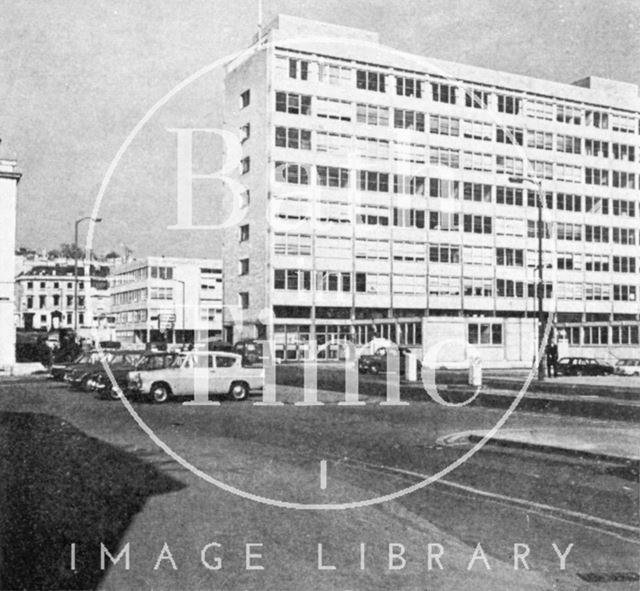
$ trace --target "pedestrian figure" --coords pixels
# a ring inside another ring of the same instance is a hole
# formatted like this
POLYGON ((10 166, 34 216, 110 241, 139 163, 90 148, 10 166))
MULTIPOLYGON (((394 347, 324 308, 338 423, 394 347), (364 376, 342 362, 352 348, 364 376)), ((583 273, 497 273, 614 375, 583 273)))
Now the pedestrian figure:
POLYGON ((558 353, 558 348, 555 342, 551 341, 547 346, 546 351, 547 373, 549 377, 557 377, 558 353))

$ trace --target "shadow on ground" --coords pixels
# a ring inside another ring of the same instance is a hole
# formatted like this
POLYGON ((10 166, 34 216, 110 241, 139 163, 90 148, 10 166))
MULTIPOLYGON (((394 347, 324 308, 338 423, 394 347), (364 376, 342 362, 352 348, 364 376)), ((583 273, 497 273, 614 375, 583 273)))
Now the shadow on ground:
POLYGON ((142 508, 148 497, 180 490, 184 484, 161 473, 153 466, 122 450, 90 437, 59 418, 43 414, 1 412, 0 417, 0 589, 94 589, 105 574, 100 568, 100 545, 101 541, 114 555, 132 519, 142 508), (77 544, 77 569, 74 573, 69 567, 70 546, 73 541, 77 544))

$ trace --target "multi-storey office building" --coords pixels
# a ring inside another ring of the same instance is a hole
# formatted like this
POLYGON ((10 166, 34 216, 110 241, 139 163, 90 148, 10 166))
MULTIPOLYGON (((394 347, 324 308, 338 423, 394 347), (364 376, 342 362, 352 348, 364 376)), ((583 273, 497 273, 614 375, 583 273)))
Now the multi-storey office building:
POLYGON ((137 344, 168 340, 180 343, 190 343, 208 338, 220 338, 222 334, 222 264, 220 260, 161 257, 149 257, 131 261, 114 268, 111 279, 112 299, 112 311, 115 317, 117 340, 137 344))
POLYGON ((457 338, 484 349, 483 355, 497 362, 530 363, 534 349, 538 253, 538 203, 544 204, 544 222, 541 226, 545 309, 569 344, 602 356, 610 352, 627 353, 639 343, 638 258, 638 179, 640 156, 638 86, 591 77, 570 85, 405 54, 381 45, 376 33, 281 16, 263 34, 260 46, 229 64, 225 81, 226 119, 229 129, 241 135, 243 155, 238 178, 244 187, 245 218, 225 239, 225 302, 237 302, 245 311, 243 330, 248 337, 266 334, 264 309, 274 314, 273 335, 283 356, 303 355, 306 340, 315 337, 320 345, 344 337, 363 343, 378 333, 415 346, 442 337, 457 338))
POLYGON ((110 266, 105 264, 79 264, 77 276, 77 303, 75 285, 76 278, 74 265, 62 260, 44 264, 38 263, 20 273, 16 278, 18 326, 26 330, 54 330, 62 328, 78 329, 78 335, 88 338, 96 336, 95 330, 100 340, 108 340, 112 337, 113 321, 110 311, 110 296, 108 278, 110 266), (77 312, 77 320, 73 318, 77 312))

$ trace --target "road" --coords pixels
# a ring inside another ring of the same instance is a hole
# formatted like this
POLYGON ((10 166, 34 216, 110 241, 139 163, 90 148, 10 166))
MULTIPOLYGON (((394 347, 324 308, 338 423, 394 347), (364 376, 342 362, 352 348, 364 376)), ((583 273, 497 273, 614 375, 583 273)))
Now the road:
MULTIPOLYGON (((49 381, 0 382, 0 407, 3 444, 2 467, 13 475, 0 485, 4 505, 4 540, 21 541, 17 548, 5 542, 2 587, 44 588, 274 590, 404 590, 637 589, 640 544, 637 477, 618 466, 576 458, 486 446, 435 483, 390 501, 342 510, 293 509, 245 498, 204 481, 162 450, 139 428, 123 403, 102 401, 49 381), (100 569, 100 541, 113 553, 129 544, 129 570, 123 560, 100 569), (76 543, 76 571, 69 570, 71 543, 76 543), (571 545, 563 571, 558 557, 571 545), (514 570, 514 552, 528 555, 518 563, 514 570), (15 516, 19 512, 29 513, 28 524, 15 516)), ((278 386, 278 398, 286 402, 277 408, 226 402, 217 407, 187 407, 175 402, 160 406, 134 402, 132 408, 158 439, 191 465, 227 486, 282 504, 352 504, 395 493, 451 466, 471 448, 440 446, 439 437, 464 430, 491 429, 503 411, 475 407, 450 409, 420 400, 401 407, 380 407, 379 398, 363 397, 367 404, 355 407, 338 406, 338 395, 324 394, 325 406, 303 407, 291 404, 302 396, 296 387, 278 386)), ((505 424, 511 428, 564 426, 563 417, 515 412, 505 424)), ((579 419, 587 427, 599 421, 579 419)))

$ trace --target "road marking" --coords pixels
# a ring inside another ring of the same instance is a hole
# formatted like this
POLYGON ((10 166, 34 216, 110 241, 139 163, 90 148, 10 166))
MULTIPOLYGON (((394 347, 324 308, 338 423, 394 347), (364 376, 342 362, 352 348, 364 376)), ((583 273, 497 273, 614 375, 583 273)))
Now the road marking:
POLYGON ((321 460, 320 465, 320 486, 321 490, 325 490, 327 487, 327 465, 326 460, 321 460))
MULTIPOLYGON (((633 526, 608 520, 587 514, 515 497, 486 491, 440 478, 437 482, 445 486, 490 499, 499 502, 504 502, 515 505, 547 512, 552 514, 536 513, 548 517, 561 520, 563 519, 552 513, 557 513, 569 517, 616 529, 635 534, 640 534, 640 527, 633 526)), ((363 461, 348 459, 348 463, 361 465, 367 468, 422 479, 428 478, 428 476, 417 472, 375 464, 363 461)), ((591 528, 635 544, 640 544, 638 540, 624 537, 610 531, 592 526, 591 528)), ((577 525, 588 527, 575 521, 569 521, 577 525)))

